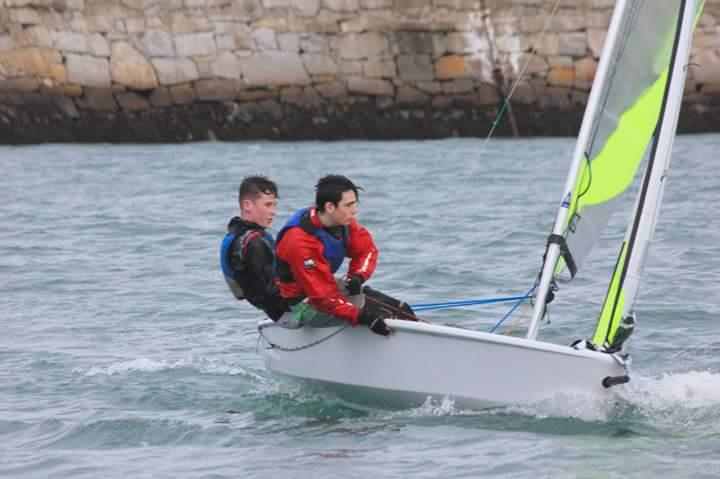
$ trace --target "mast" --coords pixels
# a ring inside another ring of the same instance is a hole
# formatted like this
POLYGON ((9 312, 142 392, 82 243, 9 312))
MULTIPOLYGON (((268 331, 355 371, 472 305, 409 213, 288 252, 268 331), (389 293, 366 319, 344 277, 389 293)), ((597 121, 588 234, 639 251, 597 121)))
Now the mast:
MULTIPOLYGON (((585 158, 587 146, 590 139, 594 120, 600 107, 601 95, 609 76, 611 53, 616 49, 621 25, 627 10, 627 0, 619 0, 616 4, 610 24, 593 85, 589 97, 563 192, 562 198, 550 238, 561 238, 566 224, 573 192, 580 170, 581 165, 585 158)), ((545 302, 553 277, 556 265, 561 254, 561 245, 557 242, 549 241, 546 250, 543 267, 536 292, 533 312, 526 336, 527 339, 534 340, 537 335, 540 322, 545 313, 545 302)))
POLYGON ((686 67, 690 52, 694 22, 705 0, 682 0, 678 25, 671 58, 668 83, 665 92, 661 115, 658 123, 645 177, 636 202, 635 213, 626 233, 626 260, 617 266, 622 269, 617 288, 611 288, 616 297, 607 299, 613 301, 610 323, 607 327, 603 340, 596 335, 593 342, 611 344, 615 333, 614 325, 631 312, 637 294, 640 277, 657 221, 667 173, 669 167, 683 95, 686 73, 686 67))

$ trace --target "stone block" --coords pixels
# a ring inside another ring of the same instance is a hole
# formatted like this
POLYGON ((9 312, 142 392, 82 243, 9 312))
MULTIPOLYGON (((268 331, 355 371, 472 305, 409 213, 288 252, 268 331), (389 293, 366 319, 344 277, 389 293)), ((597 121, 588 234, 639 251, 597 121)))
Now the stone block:
MULTIPOLYGON (((497 86, 486 83, 482 83, 478 88, 476 94, 476 100, 479 105, 496 105, 500 102, 500 97, 497 88, 497 86)), ((523 84, 519 84, 515 91, 516 94, 519 88, 523 84)), ((515 93, 512 97, 515 98, 515 93)))
POLYGON ((489 43, 487 37, 484 32, 451 32, 447 34, 446 47, 448 53, 474 53, 482 51, 489 51, 489 43))
POLYGON ((184 57, 207 55, 214 55, 216 52, 216 46, 213 34, 208 32, 209 33, 194 33, 177 35, 174 40, 175 49, 177 56, 184 57))
POLYGON ((125 21, 126 29, 128 33, 133 34, 142 33, 145 29, 145 17, 135 17, 133 18, 126 18, 125 21))
POLYGON ((121 109, 132 111, 146 110, 146 109, 150 108, 150 102, 146 99, 139 95, 133 92, 120 92, 115 95, 117 102, 121 109))
MULTIPOLYGON (((395 61, 391 59, 377 59, 373 60, 370 60, 363 62, 363 76, 370 78, 395 78, 397 74, 396 69, 395 61)), ((432 66, 430 68, 432 72, 432 66)))
POLYGON ((363 63, 360 61, 339 61, 338 64, 341 75, 346 76, 362 76, 363 72, 363 63))
POLYGON ((550 70, 547 76, 547 81, 549 85, 565 87, 571 87, 574 82, 574 70, 570 68, 557 67, 550 70))
POLYGON ((211 80, 200 80, 195 83, 195 89, 197 94, 197 98, 202 101, 222 101, 235 99, 236 93, 236 85, 235 81, 226 79, 223 80, 217 79, 211 80))
POLYGON ((217 34, 215 38, 217 49, 222 52, 232 51, 236 49, 235 41, 233 36, 229 34, 217 34))
POLYGON ((69 97, 79 97, 83 95, 83 88, 81 85, 68 83, 62 85, 63 95, 69 97))
POLYGON ((90 87, 85 89, 85 94, 83 100, 77 100, 79 105, 80 103, 90 109, 98 111, 114 112, 117 111, 118 107, 112 92, 111 88, 96 88, 90 87))
POLYGON ((189 84, 183 84, 170 87, 170 94, 173 100, 173 103, 181 105, 184 104, 189 104, 194 102, 196 98, 196 94, 194 88, 189 84))
POLYGON ((302 35, 299 40, 300 50, 307 53, 328 53, 330 50, 329 43, 327 37, 324 35, 310 33, 302 35))
POLYGON ((46 47, 51 48, 54 46, 52 36, 47 28, 41 25, 37 25, 18 29, 14 31, 10 31, 12 36, 7 38, 14 41, 14 43, 19 47, 46 47))
POLYGON ((354 33, 341 36, 337 42, 338 56, 343 59, 363 59, 386 55, 390 52, 390 48, 388 40, 384 34, 371 32, 367 33, 354 33))
POLYGON ((442 85, 438 82, 433 82, 417 82, 416 87, 422 91, 434 95, 439 94, 442 90, 442 85))
POLYGON ((57 81, 63 84, 67 79, 67 72, 59 53, 53 50, 44 48, 24 48, 0 53, 0 63, 8 73, 20 72, 32 74, 45 78, 49 78, 57 81))
POLYGON ((145 32, 141 41, 144 52, 151 57, 174 57, 174 50, 172 38, 168 32, 160 30, 150 29, 145 32))
POLYGON ((140 90, 148 90, 153 89, 158 86, 158 81, 153 67, 146 57, 127 42, 117 42, 112 45, 112 51, 110 63, 111 77, 115 83, 126 86, 131 89, 140 90))
POLYGON ((359 9, 359 0, 322 0, 322 5, 326 8, 333 11, 344 12, 357 12, 359 9))
POLYGON ((83 86, 104 88, 109 88, 111 84, 111 79, 108 59, 102 58, 98 58, 86 55, 68 54, 66 58, 68 77, 69 81, 83 86))
POLYGON ((573 86, 577 89, 586 91, 590 89, 596 73, 598 64, 593 58, 585 58, 575 62, 574 67, 575 76, 573 86))
POLYGON ((435 70, 435 77, 441 80, 468 77, 470 75, 470 69, 464 57, 456 55, 448 55, 442 57, 436 61, 434 66, 435 70))
POLYGON ((65 52, 84 53, 89 53, 89 47, 86 35, 81 33, 60 31, 52 33, 54 47, 58 50, 65 52))
POLYGON ((106 57, 110 57, 110 48, 108 43, 104 36, 98 33, 92 33, 87 37, 88 45, 88 49, 89 53, 95 56, 106 57))
POLYGON ((606 30, 596 29, 588 29, 587 34, 588 46, 594 58, 599 59, 605 40, 607 34, 606 30))
POLYGON ((363 10, 384 9, 390 9, 393 5, 393 0, 359 0, 359 5, 363 10))
POLYGON ((276 38, 275 31, 271 28, 256 28, 252 33, 253 38, 256 49, 261 51, 266 50, 278 50, 278 44, 276 38))
POLYGON ((445 82, 442 83, 442 90, 444 94, 449 95, 453 95, 471 92, 473 92, 474 89, 472 80, 468 78, 464 78, 462 79, 457 79, 445 82))
MULTIPOLYGON (((716 52, 712 50, 705 50, 692 57, 692 63, 699 65, 699 67, 691 67, 689 70, 689 75, 696 83, 712 85, 720 83, 720 58, 716 52)), ((703 89, 706 93, 710 93, 709 89, 703 89)))
POLYGON ((469 11, 476 11, 485 6, 481 0, 434 0, 433 3, 436 8, 441 8, 443 7, 451 9, 469 11))
POLYGON ((291 4, 291 0, 262 0, 262 5, 263 7, 268 9, 277 8, 286 8, 290 6, 291 4))
POLYGON ((588 45, 586 33, 582 32, 583 33, 564 33, 559 35, 559 51, 560 55, 568 55, 576 57, 584 57, 586 54, 588 45))
POLYGON ((415 32, 399 31, 391 35, 394 52, 400 54, 433 54, 433 33, 429 32, 415 32))
POLYGON ((343 83, 337 82, 332 82, 320 84, 315 86, 316 91, 324 98, 335 98, 344 97, 348 95, 347 89, 343 83))
POLYGON ((11 23, 18 23, 24 25, 41 24, 42 22, 40 16, 36 10, 32 8, 8 8, 9 19, 11 23))
POLYGON ((12 37, 8 35, 0 35, 0 53, 10 51, 15 49, 15 43, 12 37))
POLYGON ((172 12, 170 19, 170 28, 172 33, 177 34, 190 34, 198 32, 207 32, 212 30, 212 26, 206 15, 188 15, 182 11, 172 12))
POLYGON ((253 101, 277 98, 279 94, 277 89, 242 89, 237 92, 237 99, 244 102, 249 101, 253 101))
POLYGON ((111 15, 103 14, 96 15, 89 15, 85 16, 84 21, 84 26, 87 32, 106 33, 112 32, 114 28, 114 19, 111 15))
POLYGON ((25 78, 0 79, 0 92, 19 92, 23 93, 35 91, 39 90, 39 82, 34 77, 23 77, 25 78))
POLYGON ((269 51, 267 52, 261 52, 241 61, 243 74, 245 81, 247 85, 304 85, 310 82, 308 74, 303 65, 299 55, 288 52, 282 52, 278 51, 274 52, 269 51))
POLYGON ((241 64, 237 57, 232 52, 222 52, 211 64, 211 70, 214 77, 226 79, 240 79, 242 75, 242 69, 241 64))
POLYGON ((398 73, 401 80, 406 81, 432 81, 434 78, 434 72, 432 60, 430 55, 424 54, 418 55, 398 55, 397 60, 398 73))
POLYGON ((313 16, 317 14, 319 10, 320 6, 320 0, 291 0, 291 5, 294 10, 298 12, 300 16, 313 16))
POLYGON ((318 53, 306 53, 300 55, 301 59, 306 71, 311 75, 317 75, 336 74, 338 71, 338 67, 334 60, 330 55, 318 53))
POLYGON ((398 87, 396 97, 396 102, 400 104, 408 104, 423 105, 427 103, 429 98, 427 94, 416 88, 407 85, 403 85, 398 87))
POLYGON ((173 85, 185 83, 197 80, 200 76, 196 65, 192 60, 185 58, 156 58, 151 60, 156 72, 158 80, 161 85, 173 85))
POLYGON ((392 83, 386 80, 373 79, 369 79, 358 77, 349 77, 347 83, 347 88, 350 93, 375 96, 394 96, 394 87, 392 83))
POLYGON ((289 52, 298 53, 300 50, 300 36, 296 33, 280 33, 276 35, 278 45, 280 50, 289 52))
POLYGON ((173 101, 172 97, 168 88, 164 87, 161 87, 154 89, 149 98, 151 105, 158 107, 163 107, 167 106, 172 105, 173 101))

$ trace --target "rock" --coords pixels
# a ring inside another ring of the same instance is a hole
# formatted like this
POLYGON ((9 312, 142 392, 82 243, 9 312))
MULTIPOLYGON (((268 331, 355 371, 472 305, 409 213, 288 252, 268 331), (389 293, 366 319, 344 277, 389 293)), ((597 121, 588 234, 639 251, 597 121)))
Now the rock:
POLYGON ((110 49, 107 40, 100 33, 94 33, 89 36, 88 41, 88 49, 91 54, 95 56, 108 57, 110 56, 110 49))
POLYGON ((236 93, 235 82, 231 80, 201 80, 196 82, 195 87, 198 99, 202 101, 213 101, 234 100, 236 93))
POLYGON ((275 31, 269 28, 259 28, 254 30, 252 34, 254 39, 255 46, 259 51, 268 50, 278 50, 278 45, 275 34, 275 31))
POLYGON ((349 92, 376 96, 394 96, 394 88, 392 83, 385 80, 371 79, 367 79, 359 77, 352 77, 348 79, 348 88, 349 92))
POLYGON ((428 99, 428 95, 417 89, 407 85, 402 86, 398 87, 396 98, 397 103, 402 104, 413 104, 422 105, 426 104, 428 99))
POLYGON ((173 101, 172 97, 168 88, 164 87, 159 87, 154 90, 151 94, 149 100, 152 106, 161 107, 172 105, 173 101))
POLYGON ((319 95, 325 98, 332 98, 345 97, 348 93, 346 88, 344 84, 337 82, 330 82, 321 84, 314 86, 319 95))
POLYGON ((547 76, 547 81, 549 85, 568 87, 572 86, 574 82, 574 71, 572 68, 568 68, 558 67, 550 70, 547 76))
POLYGON ((291 4, 294 10, 298 12, 300 16, 313 16, 317 14, 320 7, 320 0, 291 0, 291 4))
POLYGON ((435 77, 440 80, 467 77, 470 75, 470 70, 466 62, 464 57, 456 55, 450 55, 442 57, 436 61, 434 68, 435 68, 435 77))
POLYGON ((240 79, 242 75, 242 70, 241 63, 233 53, 229 52, 224 52, 219 55, 215 61, 211 63, 211 71, 213 75, 218 78, 231 79, 240 79))
POLYGON ((139 95, 133 92, 123 92, 115 94, 116 99, 121 109, 132 111, 149 109, 151 103, 146 99, 139 95))
POLYGON ((58 52, 54 50, 43 48, 26 48, 0 53, 0 65, 3 65, 8 72, 18 71, 52 79, 62 83, 66 82, 68 78, 66 67, 63 65, 62 58, 58 52))
POLYGON ((109 66, 107 59, 75 54, 68 54, 66 58, 67 65, 68 79, 70 82, 91 87, 110 87, 111 81, 109 66))
POLYGON ((192 33, 177 35, 174 40, 177 56, 183 57, 187 57, 205 55, 211 55, 216 53, 216 47, 213 35, 212 33, 192 33))
POLYGON ((170 57, 174 56, 174 51, 172 38, 170 34, 164 31, 151 29, 146 31, 142 37, 142 42, 143 48, 146 54, 151 57, 170 57))
MULTIPOLYGON (((363 62, 363 76, 370 78, 396 78, 396 68, 395 61, 391 59, 376 59, 374 60, 370 60, 363 62)), ((432 66, 430 68, 432 72, 432 66)))
POLYGON ((341 36, 337 42, 338 57, 345 59, 359 59, 370 58, 383 55, 388 54, 390 50, 389 43, 385 35, 378 33, 354 33, 341 36))
POLYGON ((330 55, 324 54, 307 53, 300 56, 307 72, 311 75, 316 75, 335 74, 339 71, 337 65, 330 55))
POLYGON ((430 56, 425 54, 421 54, 417 55, 398 55, 397 59, 397 63, 400 79, 407 81, 432 81, 434 78, 434 73, 432 61, 430 56))
POLYGON ((106 88, 95 88, 91 87, 85 89, 85 95, 83 99, 77 101, 84 103, 89 109, 101 111, 107 111, 112 112, 117 111, 118 107, 113 95, 112 89, 106 88))
POLYGON ((177 104, 189 104, 195 101, 196 95, 195 91, 191 85, 187 84, 183 84, 170 87, 170 93, 174 103, 177 104))
POLYGON ((568 55, 576 57, 584 57, 586 54, 588 45, 586 33, 582 32, 583 33, 564 33, 559 36, 559 53, 562 55, 568 55))
POLYGON ((112 45, 112 53, 110 63, 111 77, 114 82, 132 89, 139 90, 149 90, 158 86, 158 81, 152 65, 144 55, 126 42, 117 42, 112 45))
POLYGON ((307 72, 303 66, 300 56, 289 52, 282 52, 278 51, 272 52, 268 51, 259 53, 252 56, 241 61, 243 76, 247 85, 251 86, 284 85, 304 85, 309 83, 310 79, 307 72))
POLYGON ((161 85, 174 85, 193 81, 199 79, 199 74, 195 63, 191 60, 184 58, 173 59, 163 58, 156 58, 151 60, 156 72, 158 80, 161 85))

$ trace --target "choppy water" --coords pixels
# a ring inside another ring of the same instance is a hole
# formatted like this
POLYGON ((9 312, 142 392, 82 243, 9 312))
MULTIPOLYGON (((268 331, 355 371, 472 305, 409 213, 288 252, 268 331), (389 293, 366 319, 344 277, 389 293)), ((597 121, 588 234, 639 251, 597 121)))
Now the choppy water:
MULTIPOLYGON (((459 410, 450 399, 405 411, 370 411, 353 408, 326 394, 275 377, 266 371, 256 350, 255 310, 230 298, 217 264, 217 249, 228 218, 236 213, 236 188, 244 174, 266 173, 277 181, 281 190, 280 224, 293 209, 311 203, 314 180, 327 173, 345 173, 363 186, 360 218, 373 232, 382 254, 373 285, 415 303, 525 293, 537 273, 573 146, 573 139, 497 140, 480 155, 481 141, 197 144, 179 145, 0 147, 0 448, 0 476, 29 478, 200 477, 716 477, 720 472, 720 216, 720 181, 713 168, 720 135, 678 137, 674 163, 638 306, 639 327, 630 344, 634 359, 634 379, 606 404, 566 398, 481 411, 459 410)), ((562 289, 542 338, 565 343, 591 333, 615 249, 601 246, 591 258, 589 272, 562 289)), ((487 330, 507 311, 502 305, 427 314, 428 319, 487 330)), ((622 237, 622 217, 609 230, 608 238, 622 237)))

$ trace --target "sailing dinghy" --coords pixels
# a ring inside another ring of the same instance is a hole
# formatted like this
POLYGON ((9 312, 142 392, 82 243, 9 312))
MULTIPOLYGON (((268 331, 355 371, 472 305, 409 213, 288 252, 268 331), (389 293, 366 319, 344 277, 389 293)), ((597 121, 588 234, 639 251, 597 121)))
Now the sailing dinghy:
POLYGON ((554 225, 546 246, 544 263, 534 293, 534 308, 526 335, 522 338, 420 322, 387 320, 396 333, 388 340, 361 328, 346 327, 285 329, 266 319, 258 324, 267 368, 277 373, 323 385, 351 402, 403 407, 418 406, 430 398, 451 397, 461 407, 478 407, 538 401, 560 394, 602 396, 611 387, 628 381, 629 356, 622 347, 634 324, 633 306, 649 244, 655 227, 678 120, 694 24, 703 7, 703 0, 619 0, 616 4, 586 108, 554 225), (545 299, 561 277, 574 277, 614 211, 620 206, 620 196, 631 187, 642 163, 645 167, 634 208, 621 244, 595 331, 590 338, 567 346, 537 340, 539 326, 546 312, 545 299), (385 364, 383 368, 366 368, 366 364, 385 364))

